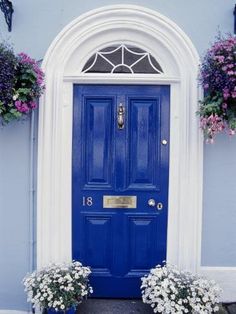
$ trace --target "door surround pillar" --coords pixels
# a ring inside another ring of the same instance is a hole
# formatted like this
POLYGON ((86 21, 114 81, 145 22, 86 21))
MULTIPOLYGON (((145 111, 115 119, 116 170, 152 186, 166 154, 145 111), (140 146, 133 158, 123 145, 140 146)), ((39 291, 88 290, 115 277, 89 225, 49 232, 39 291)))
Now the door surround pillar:
POLYGON ((203 173, 202 165, 203 155, 202 138, 195 112, 198 108, 198 92, 197 79, 199 60, 198 54, 191 41, 181 29, 168 18, 152 10, 143 7, 132 5, 112 5, 93 10, 80 16, 63 29, 50 46, 44 59, 42 67, 46 75, 46 91, 40 101, 39 120, 38 151, 37 219, 37 267, 44 266, 50 262, 69 261, 72 253, 71 244, 71 179, 73 83, 100 84, 126 84, 171 85, 170 141, 169 206, 167 252, 167 260, 189 270, 198 271, 200 266, 201 250, 202 191, 203 173), (148 74, 82 74, 82 69, 88 58, 96 51, 110 45, 120 43, 137 46, 151 53, 160 64, 163 70, 163 74, 154 75, 148 74))

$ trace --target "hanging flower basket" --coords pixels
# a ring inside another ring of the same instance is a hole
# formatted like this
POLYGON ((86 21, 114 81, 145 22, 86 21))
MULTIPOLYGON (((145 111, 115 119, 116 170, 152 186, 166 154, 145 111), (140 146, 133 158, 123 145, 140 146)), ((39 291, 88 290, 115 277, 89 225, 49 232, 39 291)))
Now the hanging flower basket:
POLYGON ((207 142, 213 142, 216 135, 222 132, 226 132, 230 135, 235 134, 236 130, 236 37, 230 35, 225 38, 219 37, 209 50, 207 52, 203 60, 200 70, 200 82, 204 90, 204 94, 205 96, 203 100, 200 104, 200 108, 198 113, 200 116, 200 126, 203 131, 207 142))
POLYGON ((33 110, 37 107, 37 100, 42 94, 44 90, 44 75, 42 71, 35 60, 30 58, 27 54, 21 53, 16 56, 11 48, 4 44, 0 44, 0 118, 3 123, 7 123, 14 119, 18 119, 29 114, 33 110))

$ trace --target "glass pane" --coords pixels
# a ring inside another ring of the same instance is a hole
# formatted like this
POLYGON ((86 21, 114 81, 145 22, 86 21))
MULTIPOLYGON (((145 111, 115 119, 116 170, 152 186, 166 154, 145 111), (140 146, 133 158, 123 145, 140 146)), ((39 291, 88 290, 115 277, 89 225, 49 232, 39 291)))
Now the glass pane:
POLYGON ((87 71, 85 70, 86 73, 111 73, 113 66, 107 61, 103 58, 101 56, 97 55, 97 59, 93 66, 88 70, 87 71))
POLYGON ((117 67, 113 70, 113 73, 132 73, 131 69, 125 65, 121 65, 117 67))
POLYGON ((150 60, 151 58, 152 65, 154 65, 154 67, 158 70, 160 71, 158 72, 163 72, 161 67, 154 57, 150 55, 150 60))
POLYGON ((148 57, 149 56, 145 56, 144 58, 135 64, 132 68, 132 69, 134 72, 135 73, 160 73, 154 69, 150 64, 148 57))
POLYGON ((126 46, 122 44, 117 46, 110 46, 102 49, 92 56, 86 63, 83 69, 83 72, 90 73, 141 73, 158 74, 163 72, 159 64, 154 57, 147 52, 137 47, 126 46))
POLYGON ((85 66, 84 66, 82 71, 86 71, 86 69, 90 68, 90 67, 93 63, 96 57, 96 54, 94 55, 86 62, 85 66))
POLYGON ((130 66, 131 65, 137 61, 142 57, 142 55, 138 55, 133 53, 128 50, 125 50, 124 53, 124 63, 130 66))
POLYGON ((108 53, 104 53, 103 56, 113 63, 115 66, 122 63, 122 48, 120 47, 121 48, 117 49, 113 52, 108 53))

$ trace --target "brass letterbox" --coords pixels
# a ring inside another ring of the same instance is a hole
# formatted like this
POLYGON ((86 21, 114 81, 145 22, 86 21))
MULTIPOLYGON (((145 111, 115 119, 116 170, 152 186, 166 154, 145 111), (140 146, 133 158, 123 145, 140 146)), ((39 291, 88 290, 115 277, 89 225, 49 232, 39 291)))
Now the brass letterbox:
POLYGON ((103 208, 137 208, 137 196, 120 196, 107 195, 103 196, 103 208))

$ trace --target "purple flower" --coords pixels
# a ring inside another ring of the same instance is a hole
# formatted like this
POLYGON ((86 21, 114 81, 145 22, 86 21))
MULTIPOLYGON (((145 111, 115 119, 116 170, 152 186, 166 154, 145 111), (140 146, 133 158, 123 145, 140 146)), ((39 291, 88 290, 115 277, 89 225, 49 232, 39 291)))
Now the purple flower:
POLYGON ((200 126, 201 128, 207 136, 207 138, 213 140, 215 136, 223 130, 225 129, 225 127, 223 119, 216 114, 212 114, 208 117, 201 117, 200 122, 200 126))
POLYGON ((231 95, 231 96, 234 100, 236 97, 236 92, 232 92, 231 95))
POLYGON ((223 96, 226 101, 230 96, 230 93, 228 89, 226 87, 223 91, 223 96))
POLYGON ((31 109, 36 109, 37 107, 37 103, 33 102, 30 102, 30 105, 31 109))
POLYGON ((15 101, 15 107, 19 110, 21 107, 21 101, 15 101))
POLYGON ((21 116, 27 114, 37 107, 37 103, 36 101, 42 94, 45 88, 44 83, 44 74, 35 60, 30 57, 25 53, 21 53, 16 56, 10 47, 0 44, 0 93, 1 111, 0 116, 6 123, 13 119, 17 119, 21 116))
POLYGON ((30 109, 27 104, 28 103, 25 103, 21 101, 16 101, 15 104, 15 106, 19 112, 24 113, 28 113, 30 109))
POLYGON ((205 91, 205 96, 201 104, 199 113, 200 117, 200 126, 204 132, 206 138, 212 142, 217 133, 227 130, 230 135, 234 134, 236 129, 236 37, 230 35, 225 38, 219 37, 217 40, 207 52, 202 62, 200 69, 200 77, 199 79, 202 86, 205 91))
POLYGON ((12 103, 12 99, 15 80, 15 70, 17 62, 17 61, 11 48, 2 44, 0 44, 0 101, 6 106, 7 106, 12 103))

